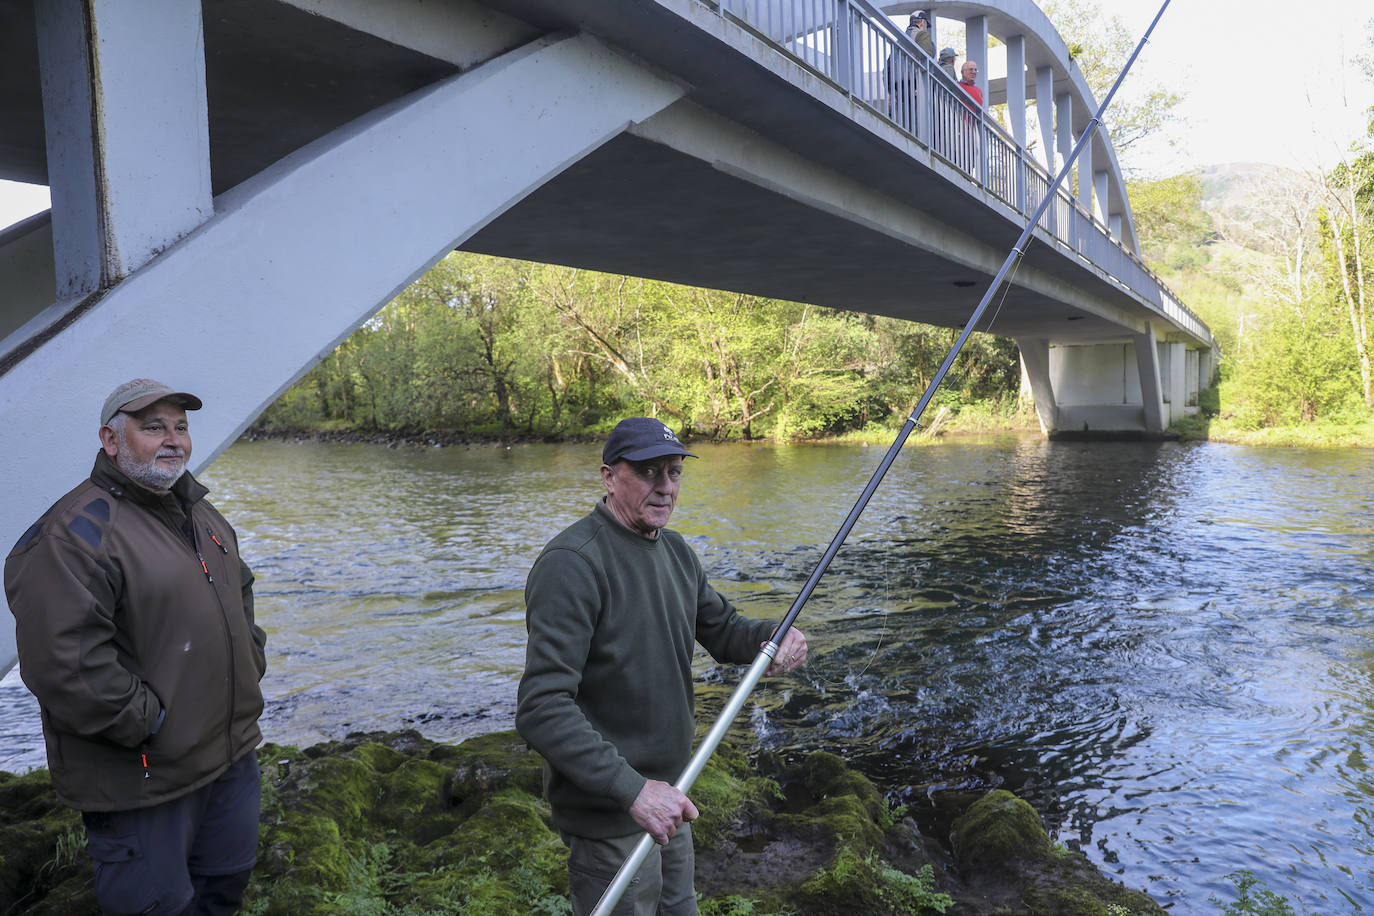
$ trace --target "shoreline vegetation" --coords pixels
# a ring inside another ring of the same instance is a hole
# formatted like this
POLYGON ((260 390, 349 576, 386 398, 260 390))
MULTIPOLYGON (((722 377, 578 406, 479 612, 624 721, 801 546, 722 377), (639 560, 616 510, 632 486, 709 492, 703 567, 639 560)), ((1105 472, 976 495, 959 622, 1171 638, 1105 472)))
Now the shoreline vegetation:
MULTIPOLYGON (((381 429, 354 428, 338 424, 322 424, 313 428, 249 426, 239 437, 244 440, 313 441, 347 443, 370 443, 390 446, 463 447, 545 443, 590 443, 603 441, 607 431, 598 430, 575 433, 521 433, 479 432, 445 429, 381 429)), ((1349 422, 1322 422, 1254 429, 1208 415, 1205 410, 1171 425, 1164 437, 1186 442, 1202 441, 1259 447, 1374 448, 1374 418, 1349 422)), ((912 433, 907 445, 943 439, 999 435, 1044 436, 1031 409, 1010 413, 976 404, 972 409, 955 414, 945 407, 922 419, 924 428, 912 433)), ((770 438, 752 440, 688 437, 689 441, 744 444, 813 445, 849 444, 889 447, 900 429, 871 423, 864 428, 834 435, 798 437, 780 441, 770 438)))
MULTIPOLYGON (((692 827, 697 848, 697 883, 702 916, 879 916, 1033 914, 1040 916, 1153 916, 1167 912, 1146 894, 1105 875, 1082 854, 1052 840, 1032 806, 1006 790, 938 792, 930 812, 913 812, 888 800, 874 782, 824 751, 791 755, 759 749, 745 736, 732 736, 723 744, 691 790, 704 814, 692 827)), ((264 774, 258 863, 242 911, 247 916, 322 916, 328 914, 522 916, 568 914, 566 852, 541 795, 541 759, 512 731, 498 731, 448 746, 409 731, 364 733, 302 749, 266 743, 256 751, 264 774)), ((0 772, 0 913, 36 916, 80 916, 97 913, 80 817, 56 800, 46 769, 19 775, 0 772)), ((1239 897, 1230 903, 1210 898, 1226 914, 1291 914, 1282 899, 1255 887, 1253 875, 1229 874, 1239 897)))

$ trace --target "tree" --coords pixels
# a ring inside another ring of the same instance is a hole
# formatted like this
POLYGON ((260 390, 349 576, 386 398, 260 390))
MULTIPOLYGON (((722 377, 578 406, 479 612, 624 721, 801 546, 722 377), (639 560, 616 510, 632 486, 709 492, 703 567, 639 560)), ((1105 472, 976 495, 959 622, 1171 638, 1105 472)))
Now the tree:
POLYGON ((1145 260, 1158 266, 1166 266, 1177 269, 1205 262, 1208 256, 1205 247, 1215 240, 1217 233, 1211 217, 1202 207, 1204 186, 1198 173, 1192 172, 1168 178, 1130 182, 1128 191, 1132 204, 1135 226, 1145 260))
POLYGON ((1349 321, 1361 383, 1361 390, 1366 406, 1374 410, 1374 373, 1371 369, 1371 343, 1367 293, 1371 211, 1374 203, 1374 152, 1367 152, 1353 160, 1345 162, 1333 171, 1327 183, 1322 220, 1330 246, 1330 267, 1349 321))
MULTIPOLYGON (((1096 0, 1048 0, 1040 5, 1056 27, 1097 100, 1102 101, 1138 43, 1138 37, 1131 34, 1119 18, 1107 15, 1096 0)), ((1183 99, 1182 94, 1159 83, 1141 92, 1128 82, 1113 100, 1112 106, 1104 116, 1104 123, 1111 137, 1113 147, 1124 169, 1128 170, 1128 150, 1178 119, 1176 108, 1183 99)))

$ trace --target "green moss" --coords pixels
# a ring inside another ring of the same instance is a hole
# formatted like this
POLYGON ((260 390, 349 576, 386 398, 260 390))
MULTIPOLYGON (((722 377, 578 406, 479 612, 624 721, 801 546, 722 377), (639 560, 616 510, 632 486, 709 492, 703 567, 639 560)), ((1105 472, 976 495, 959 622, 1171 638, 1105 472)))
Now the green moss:
POLYGON ((807 880, 799 890, 806 912, 822 916, 859 913, 870 914, 895 914, 944 913, 955 902, 947 894, 933 892, 933 869, 927 865, 916 875, 908 875, 892 867, 871 853, 862 855, 849 848, 841 848, 830 866, 807 880))
POLYGON ((364 736, 277 758, 264 775, 264 854, 254 875, 247 912, 263 916, 303 913, 451 913, 514 914, 566 912, 566 850, 549 824, 549 809, 538 795, 541 763, 512 732, 484 736, 454 748, 435 744, 410 731, 391 735, 364 736))
POLYGON ((742 821, 781 801, 782 792, 776 781, 757 774, 750 765, 747 756, 735 749, 722 746, 710 760, 688 793, 701 812, 701 816, 692 826, 694 843, 698 849, 709 850, 719 847, 738 827, 742 821))
POLYGON ((1042 860, 1053 856, 1053 845, 1036 812, 1029 804, 1004 790, 993 790, 974 803, 954 824, 952 835, 953 847, 962 871, 968 872, 986 869, 1007 869, 1018 862, 1042 860))
POLYGON ((35 770, 22 775, 0 772, 0 913, 31 912, 34 905, 41 911, 62 912, 42 909, 44 902, 62 900, 70 912, 94 912, 94 902, 89 890, 91 866, 84 852, 84 831, 79 814, 59 802, 47 770, 35 770))
POLYGON ((1099 876, 1084 877, 1075 882, 1063 876, 1050 886, 1030 885, 1022 899, 1029 913, 1039 916, 1144 916, 1164 913, 1162 909, 1144 894, 1126 889, 1099 876))

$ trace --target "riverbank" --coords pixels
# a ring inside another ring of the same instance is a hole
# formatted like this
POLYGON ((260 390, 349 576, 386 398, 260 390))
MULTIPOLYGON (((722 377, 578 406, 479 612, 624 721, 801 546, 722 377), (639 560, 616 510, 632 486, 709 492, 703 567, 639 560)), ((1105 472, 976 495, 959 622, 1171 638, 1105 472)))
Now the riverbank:
MULTIPOLYGON (((1203 441, 1262 447, 1374 448, 1374 418, 1358 418, 1345 422, 1318 421, 1296 426, 1254 428, 1212 412, 1187 417, 1172 424, 1169 430, 1180 441, 1203 441)), ((564 442, 580 443, 604 441, 605 432, 551 435, 531 434, 494 434, 447 430, 273 429, 251 427, 242 434, 243 439, 256 439, 378 443, 390 446, 467 447, 564 442)), ((995 435, 1043 436, 1032 409, 1010 412, 975 405, 957 412, 942 407, 926 418, 922 427, 908 441, 915 444, 949 438, 995 435)), ((872 423, 863 429, 837 436, 796 438, 787 444, 860 444, 868 446, 888 446, 900 430, 872 423)))
MULTIPOLYGON (((513 731, 495 732, 449 746, 403 731, 360 734, 303 749, 268 744, 259 749, 263 786, 259 860, 242 911, 251 916, 454 913, 491 916, 568 913, 565 852, 541 795, 541 761, 513 731)), ((697 850, 697 882, 703 916, 734 916, 944 913, 965 916, 1017 913, 1063 916, 1165 913, 1146 894, 1126 888, 1096 870, 1083 855, 1053 843, 1031 806, 1007 791, 941 795, 951 826, 942 836, 924 835, 902 808, 892 806, 872 782, 831 753, 815 752, 793 759, 728 742, 713 758, 691 792, 704 814, 693 828, 697 850)), ((79 817, 58 803, 44 769, 20 777, 0 772, 0 913, 77 916, 96 913, 79 817)))

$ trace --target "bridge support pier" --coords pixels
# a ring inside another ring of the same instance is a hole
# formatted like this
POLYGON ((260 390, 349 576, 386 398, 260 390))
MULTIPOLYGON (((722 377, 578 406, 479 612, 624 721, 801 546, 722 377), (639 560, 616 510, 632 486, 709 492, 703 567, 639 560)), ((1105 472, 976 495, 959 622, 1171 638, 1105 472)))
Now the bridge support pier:
POLYGON ((1188 349, 1184 343, 1158 341, 1148 323, 1143 331, 1126 340, 1097 343, 1055 343, 1041 338, 1018 338, 1022 369, 1031 390, 1042 431, 1053 438, 1086 438, 1155 437, 1163 434, 1172 420, 1195 411, 1197 391, 1210 377, 1210 354, 1188 349))

